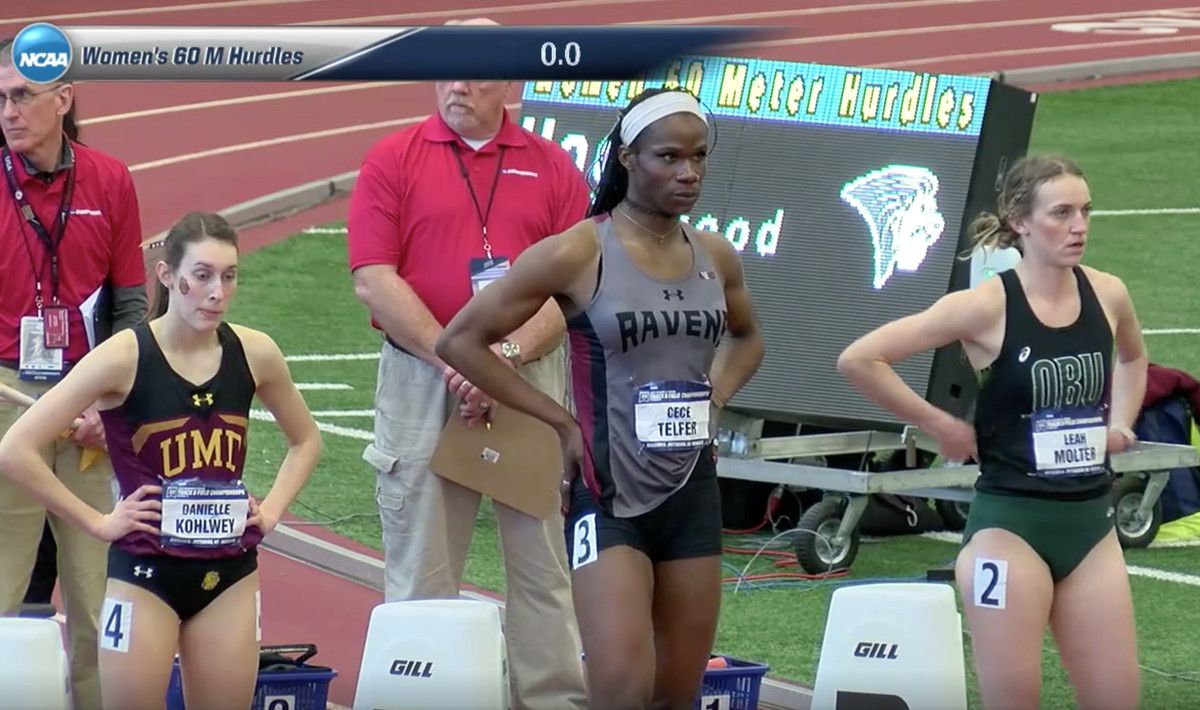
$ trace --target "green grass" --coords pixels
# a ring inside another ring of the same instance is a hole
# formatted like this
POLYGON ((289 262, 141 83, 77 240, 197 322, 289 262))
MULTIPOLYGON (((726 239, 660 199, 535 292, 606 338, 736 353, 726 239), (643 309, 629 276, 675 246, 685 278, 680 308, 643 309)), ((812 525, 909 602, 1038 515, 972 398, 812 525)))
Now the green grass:
MULTIPOLYGON (((1200 154, 1200 135, 1195 131, 1194 106, 1200 106, 1200 80, 1043 95, 1040 100, 1031 149, 1064 152, 1078 159, 1088 174, 1096 209, 1200 207, 1200 191, 1190 169, 1195 156, 1200 154)), ((244 256, 244 281, 230 319, 269 331, 287 354, 378 352, 379 339, 354 296, 345 266, 344 238, 336 235, 303 235, 244 256)), ((1145 328, 1200 327, 1200 293, 1194 275, 1200 215, 1094 218, 1086 262, 1121 276, 1129 286, 1145 328)), ((773 675, 812 685, 833 582, 764 589, 746 587, 725 594, 717 647, 724 654, 770 664, 773 675)), ((1200 616, 1195 587, 1137 577, 1132 580, 1139 627, 1140 660, 1148 669, 1143 675, 1143 706, 1157 708, 1195 707, 1200 669, 1193 650, 1200 616), (1191 674, 1191 681, 1155 673, 1191 674)), ((326 457, 292 511, 378 550, 381 532, 373 501, 374 475, 360 456, 371 427, 370 417, 317 419, 358 433, 326 434, 326 457)), ((924 538, 896 538, 864 542, 849 579, 910 578, 950 562, 955 546, 924 538)), ((297 382, 336 382, 351 385, 351 391, 306 391, 313 410, 371 410, 376 362, 368 359, 340 362, 292 362, 292 372, 297 382)), ((501 592, 505 589, 494 516, 488 503, 481 508, 466 575, 468 583, 501 592)), ((284 447, 274 425, 253 422, 247 480, 259 494, 269 485, 284 447)), ((1200 374, 1200 335, 1147 336, 1152 361, 1200 374)), ((1128 550, 1129 564, 1196 575, 1200 569, 1200 548, 1128 550)), ((1073 697, 1054 651, 1045 654, 1044 707, 1071 707, 1073 697)), ((742 570, 749 557, 728 554, 729 568, 742 570)), ((973 671, 968 672, 972 706, 979 705, 973 671)), ((773 571, 770 560, 758 560, 750 573, 773 571)), ((730 539, 731 544, 752 544, 746 539, 730 539)))

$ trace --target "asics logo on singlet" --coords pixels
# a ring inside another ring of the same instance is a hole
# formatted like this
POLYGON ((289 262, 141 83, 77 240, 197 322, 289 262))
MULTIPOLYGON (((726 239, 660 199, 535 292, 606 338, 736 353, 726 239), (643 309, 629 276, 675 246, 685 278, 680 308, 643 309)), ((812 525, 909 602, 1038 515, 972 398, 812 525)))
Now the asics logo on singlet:
POLYGON ((1026 362, 1029 357, 1031 353, 1030 347, 1026 346, 1019 353, 1018 357, 1018 361, 1022 363, 1026 362))
POLYGON ((673 299, 680 300, 684 300, 684 295, 682 289, 662 289, 664 299, 669 301, 673 299))
POLYGON ((143 578, 151 578, 154 573, 153 567, 146 567, 139 565, 135 565, 133 572, 135 577, 143 578))
POLYGON ((212 392, 202 394, 198 393, 192 395, 193 404, 197 407, 210 406, 214 404, 214 397, 212 392))

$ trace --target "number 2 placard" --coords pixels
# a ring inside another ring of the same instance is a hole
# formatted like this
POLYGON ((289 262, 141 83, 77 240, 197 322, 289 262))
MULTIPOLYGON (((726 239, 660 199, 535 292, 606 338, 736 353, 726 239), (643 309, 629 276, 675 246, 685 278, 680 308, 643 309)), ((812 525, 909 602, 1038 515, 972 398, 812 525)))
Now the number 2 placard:
POLYGON ((1006 604, 1007 564, 1006 560, 997 560, 976 558, 975 563, 973 594, 974 605, 981 607, 999 609, 1004 609, 1006 604))

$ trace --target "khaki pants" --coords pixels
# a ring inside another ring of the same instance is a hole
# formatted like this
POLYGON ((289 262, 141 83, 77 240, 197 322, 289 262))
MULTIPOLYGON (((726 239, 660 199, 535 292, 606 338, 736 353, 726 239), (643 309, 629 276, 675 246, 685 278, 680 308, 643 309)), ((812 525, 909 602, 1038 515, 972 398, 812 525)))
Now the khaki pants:
MULTIPOLYGON (((427 466, 448 416, 457 416, 457 404, 434 367, 385 343, 379 364, 376 397, 375 440, 362 455, 377 471, 376 497, 382 523, 385 558, 385 598, 389 601, 458 597, 465 563, 482 495, 431 473, 427 466)), ((580 641, 574 614, 561 514, 541 521, 499 503, 494 503, 507 577, 505 631, 514 708, 586 708, 580 641)), ((522 368, 523 376, 561 402, 565 391, 565 357, 563 348, 522 368)))
MULTIPOLYGON (((98 660, 98 621, 106 586, 108 544, 93 537, 80 528, 51 514, 49 521, 56 539, 59 583, 65 609, 74 700, 77 708, 90 710, 101 706, 98 660)), ((0 479, 0 613, 14 613, 20 606, 30 580, 47 513, 40 503, 4 479, 0 479)), ((112 466, 107 456, 100 457, 84 472, 79 471, 81 448, 69 440, 60 439, 42 452, 43 458, 67 488, 99 511, 106 513, 113 509, 112 466)), ((20 381, 15 371, 0 367, 0 381, 35 397, 48 390, 48 385, 20 381)), ((0 433, 7 431, 24 409, 0 401, 0 433)))

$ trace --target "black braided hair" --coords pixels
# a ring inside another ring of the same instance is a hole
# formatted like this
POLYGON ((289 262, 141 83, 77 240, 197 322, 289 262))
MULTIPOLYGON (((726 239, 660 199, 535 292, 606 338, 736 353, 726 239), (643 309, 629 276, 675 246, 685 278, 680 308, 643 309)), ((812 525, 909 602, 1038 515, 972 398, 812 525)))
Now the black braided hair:
MULTIPOLYGON (((631 101, 621 112, 620 117, 607 138, 608 150, 603 166, 600 178, 595 189, 595 196, 587 214, 590 217, 610 212, 625 198, 628 187, 628 172, 618 159, 619 149, 622 145, 621 130, 624 118, 630 110, 643 101, 657 95, 672 91, 689 92, 683 87, 646 89, 631 101)), ((637 143, 636 138, 633 145, 637 143)))

